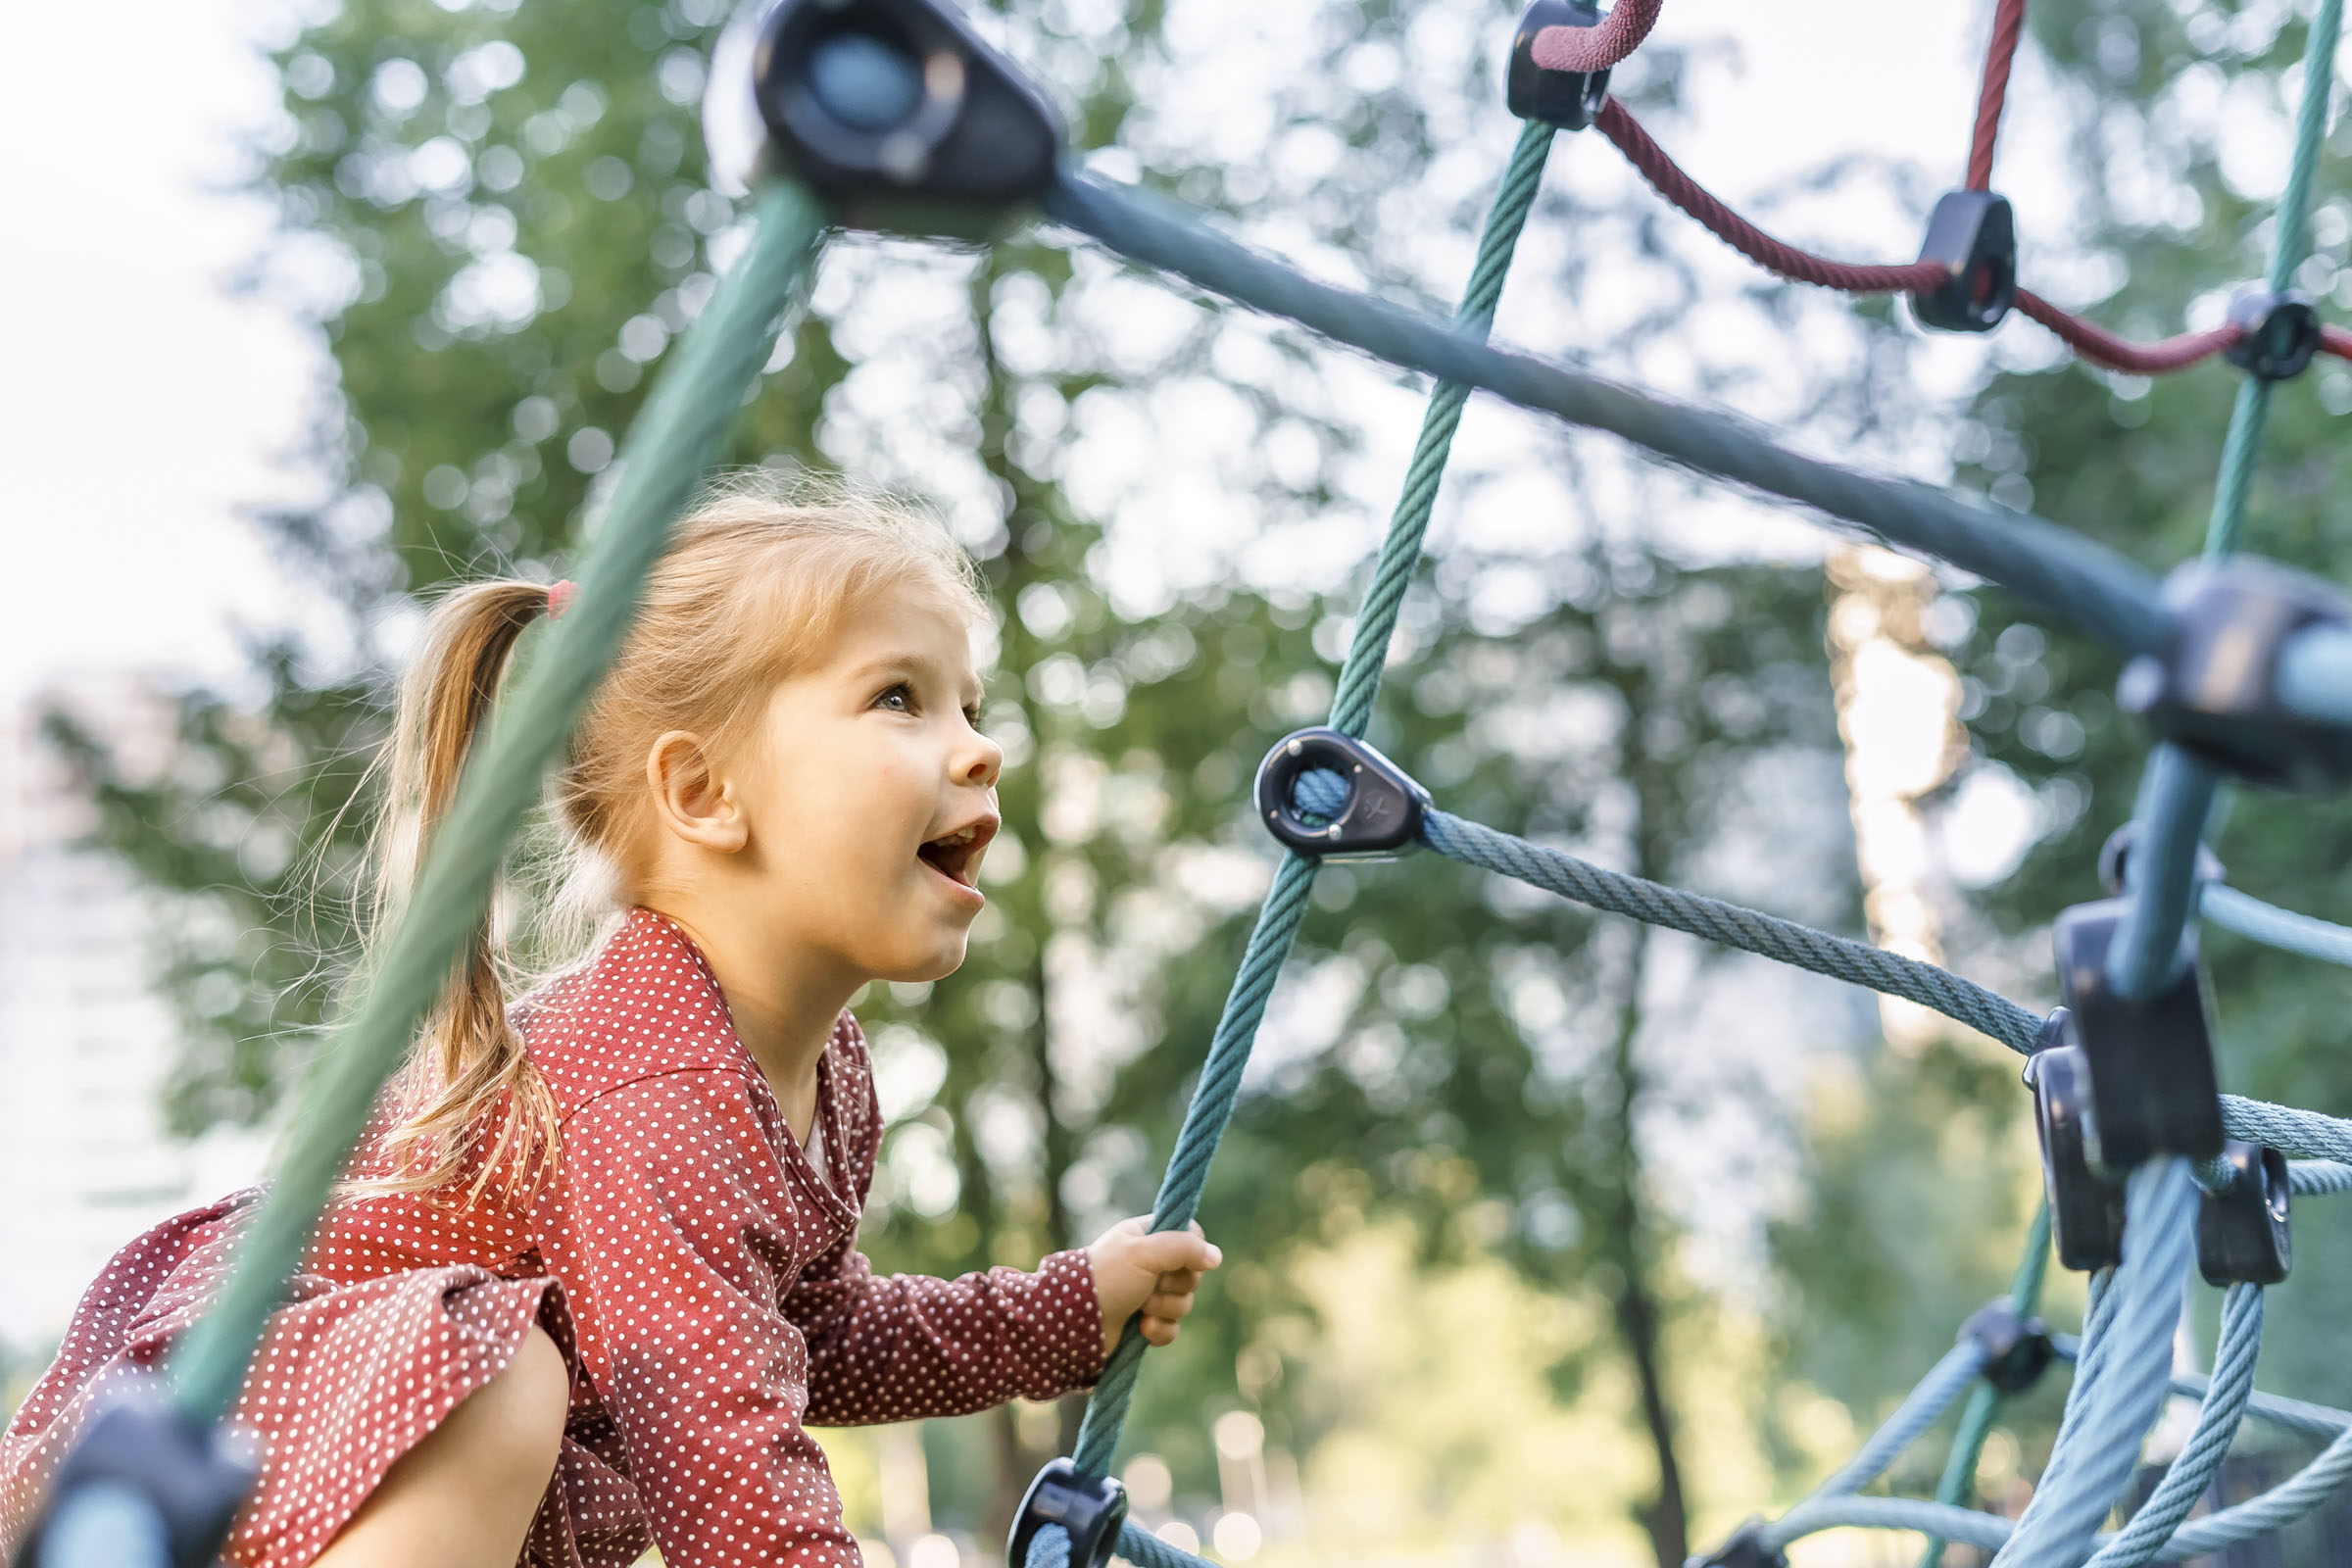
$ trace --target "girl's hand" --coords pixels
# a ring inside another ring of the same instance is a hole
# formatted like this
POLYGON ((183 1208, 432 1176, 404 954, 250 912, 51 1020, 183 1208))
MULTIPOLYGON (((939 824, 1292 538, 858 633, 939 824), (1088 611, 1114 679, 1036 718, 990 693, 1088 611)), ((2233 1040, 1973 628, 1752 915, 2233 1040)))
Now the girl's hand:
POLYGON ((1102 1234, 1087 1250, 1103 1324, 1105 1353, 1114 1348, 1129 1318, 1141 1310, 1141 1333, 1152 1346, 1166 1347, 1177 1337, 1181 1319, 1191 1312, 1201 1273, 1221 1264, 1221 1250, 1205 1241, 1197 1222, 1182 1232, 1149 1232, 1149 1216, 1124 1219, 1102 1234))

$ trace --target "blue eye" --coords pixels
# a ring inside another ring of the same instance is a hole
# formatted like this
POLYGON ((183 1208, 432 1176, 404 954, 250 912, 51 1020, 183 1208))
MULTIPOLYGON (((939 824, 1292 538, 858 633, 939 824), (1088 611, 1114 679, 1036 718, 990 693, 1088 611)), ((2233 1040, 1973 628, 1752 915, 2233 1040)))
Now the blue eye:
POLYGON ((912 691, 906 682, 895 683, 880 694, 875 701, 875 706, 899 711, 909 711, 912 707, 912 691))

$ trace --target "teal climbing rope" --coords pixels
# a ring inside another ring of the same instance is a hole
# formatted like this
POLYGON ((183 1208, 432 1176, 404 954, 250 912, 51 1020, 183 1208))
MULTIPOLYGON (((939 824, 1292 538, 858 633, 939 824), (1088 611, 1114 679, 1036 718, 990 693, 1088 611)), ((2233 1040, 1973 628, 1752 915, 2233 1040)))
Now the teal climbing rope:
POLYGON ((231 1276, 172 1363, 176 1402, 193 1419, 216 1422, 234 1404, 255 1348, 381 1088, 439 997, 464 943, 484 917, 502 858, 540 794, 543 776, 627 632, 642 587, 689 495, 712 464, 792 306, 817 248, 823 218, 800 186, 779 181, 760 196, 752 244, 687 333, 629 432, 609 513, 578 569, 579 592, 567 614, 553 625, 465 770, 452 810, 428 845, 415 893, 385 948, 364 1002, 337 1033, 303 1091, 278 1177, 242 1241, 231 1276))
MULTIPOLYGON (((1264 1007, 1298 929, 1316 871, 1315 861, 1293 855, 1280 864, 1214 1033, 1152 1210, 1154 1230, 1179 1229, 1191 1222, 1231 1111, 1264 1007)), ((1421 549, 1468 388, 1443 381, 1432 394, 1421 434, 1363 603, 1333 700, 1332 727, 1359 736, 1367 725, 1398 612, 1421 549)), ((1484 340, 1497 308, 1507 269, 1541 184, 1554 130, 1532 121, 1523 126, 1487 218, 1472 271, 1456 316, 1455 330, 1466 338, 1484 340)), ((1089 1400, 1071 1457, 1083 1472, 1099 1477, 1109 1472, 1145 1346, 1131 1321, 1089 1400)))

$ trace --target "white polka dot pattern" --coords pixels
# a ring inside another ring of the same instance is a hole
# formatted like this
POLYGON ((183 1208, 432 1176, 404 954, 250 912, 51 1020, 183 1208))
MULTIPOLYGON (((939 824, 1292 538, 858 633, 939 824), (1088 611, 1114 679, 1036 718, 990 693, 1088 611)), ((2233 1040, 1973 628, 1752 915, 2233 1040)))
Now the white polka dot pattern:
MULTIPOLYGON (((265 1441, 266 1465, 224 1555, 245 1568, 295 1568, 312 1560, 404 1452, 508 1363, 534 1321, 546 1326, 574 1370, 564 1450, 522 1559, 549 1568, 623 1568, 657 1543, 670 1568, 858 1568, 823 1456, 803 1424, 848 1424, 963 1413, 1016 1397, 1047 1398, 1090 1383, 1102 1365, 1100 1313, 1084 1252, 1054 1253, 1034 1274, 1000 1268, 950 1280, 875 1276, 855 1240, 882 1131, 862 1033, 845 1012, 819 1064, 818 1123, 833 1181, 816 1174, 733 1030, 716 981, 682 931, 639 908, 592 961, 517 1005, 514 1016, 564 1116, 560 1174, 527 1205, 400 1195, 337 1200, 321 1223, 232 1415, 265 1441)), ((221 1279, 258 1190, 171 1219, 122 1250, 84 1297, 58 1356, 0 1439, 0 1559, 14 1553, 55 1462, 112 1388, 157 1368, 221 1279)), ((353 1158, 354 1176, 385 1172, 380 1119, 353 1158)))

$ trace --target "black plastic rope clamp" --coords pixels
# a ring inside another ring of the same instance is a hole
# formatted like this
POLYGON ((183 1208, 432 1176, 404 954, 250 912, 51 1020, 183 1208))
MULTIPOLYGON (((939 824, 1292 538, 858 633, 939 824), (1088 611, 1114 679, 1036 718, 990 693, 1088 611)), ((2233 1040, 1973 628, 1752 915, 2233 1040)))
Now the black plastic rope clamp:
POLYGON ((2160 1152, 2203 1159, 2220 1154, 2225 1141, 2194 922, 2185 927, 2171 976, 2155 994, 2140 1002, 2128 1001, 2113 989, 2107 972, 2108 954, 2130 908, 2129 900, 2111 899, 2070 906, 2052 928, 2057 976, 2069 1016, 2065 1031, 2082 1051, 2089 1075, 2091 1115, 2084 1134, 2089 1161, 2117 1176, 2160 1152))
POLYGON ((2257 378, 2273 381, 2291 379, 2307 369, 2322 343, 2322 331, 2313 299, 2299 291, 2273 292, 2263 289, 2249 289, 2234 296, 2228 319, 2241 330, 2241 336, 2223 351, 2228 360, 2257 378))
MULTIPOLYGON (((2098 877, 2111 896, 2121 897, 2127 890, 2129 873, 2128 860, 2136 833, 2137 823, 2128 819, 2115 830, 2103 844, 2098 857, 2098 877)), ((2199 884, 2226 882, 2227 870, 2210 847, 2200 842, 2197 848, 2194 875, 2199 884)))
POLYGON ((161 1548, 172 1568, 211 1568, 258 1471, 250 1443, 237 1433, 196 1422, 173 1407, 158 1389, 137 1387, 99 1412, 57 1469, 42 1517, 16 1560, 18 1568, 64 1568, 67 1548, 76 1563, 91 1560, 80 1548, 105 1543, 117 1553, 141 1537, 161 1548))
POLYGON ((1007 1568, 1027 1568, 1029 1546, 1039 1530, 1049 1524, 1059 1524, 1070 1537, 1069 1568, 1102 1568, 1111 1556, 1130 1505, 1124 1488, 1114 1478, 1087 1476, 1067 1456, 1054 1458, 1034 1478, 1014 1518, 1007 1548, 1007 1568))
POLYGON ((1691 1558, 1690 1568, 1788 1568, 1788 1561, 1784 1553, 1766 1546, 1763 1540, 1763 1521, 1751 1517, 1710 1554, 1691 1558))
POLYGON ((1972 1342, 1982 1348, 1985 1357, 1980 1373, 1999 1393, 2014 1396, 2032 1388, 2055 1356, 2053 1344, 2041 1319, 2023 1316, 2007 1298, 1997 1298, 1976 1311, 1964 1324, 1958 1337, 1963 1342, 1972 1342))
POLYGON ((1368 743, 1333 728, 1317 726, 1297 731, 1275 744, 1258 766, 1254 791, 1257 809, 1273 836, 1298 854, 1328 859, 1386 858, 1416 840, 1431 798, 1417 782, 1368 743), (1346 797, 1320 822, 1308 821, 1296 796, 1299 779, 1312 771, 1333 773, 1346 783, 1346 797))
POLYGON ((2012 207, 2004 197, 1987 191, 1961 190, 1944 194, 1933 211, 1919 260, 1943 264, 1949 279, 1932 290, 1911 294, 1914 315, 1921 325, 1945 331, 1988 332, 2002 320, 2016 302, 2017 243, 2012 207))
POLYGON ((1519 119, 1545 122, 1561 130, 1580 130, 1590 125, 1607 100, 1608 70, 1585 73, 1546 70, 1536 65, 1532 53, 1537 32, 1551 26, 1597 27, 1602 20, 1598 10, 1578 0, 1534 0, 1521 17, 1513 38, 1505 77, 1505 101, 1508 112, 1519 119))
POLYGON ((2297 715, 2278 701, 2277 674, 2281 654, 2291 640, 2316 628, 2352 629, 2352 601, 2323 581, 2269 564, 2235 557, 2224 561, 2190 563, 2169 575, 2163 594, 2174 623, 2162 651, 2133 658, 2125 667, 2116 690, 2119 707, 2141 717, 2156 733, 2253 784, 2304 793, 2333 793, 2352 781, 2352 730, 2297 715))
POLYGON ((1065 136, 1060 116, 1019 71, 981 39, 946 0, 781 0, 760 20, 752 56, 752 87, 775 159, 830 201, 841 220, 857 226, 987 237, 1040 196, 1052 178, 1065 136))
POLYGON ((2233 1177, 2228 1188, 2202 1194, 2196 1236, 2199 1272, 2209 1285, 2222 1286, 2240 1283, 2267 1286, 2283 1283, 2291 1269, 2290 1180, 2286 1157, 2270 1148, 2232 1140, 2227 1143, 2222 1157, 2233 1177))
POLYGON ((2060 1006, 2046 1019, 2036 1052, 2027 1059, 2023 1077, 2035 1096, 2035 1115, 2054 1248, 2061 1266, 2082 1272, 2118 1265, 2126 1211, 2124 1189, 2091 1159, 2093 1116, 2090 1072, 2082 1048, 2072 1042, 2070 1011, 2060 1006))

